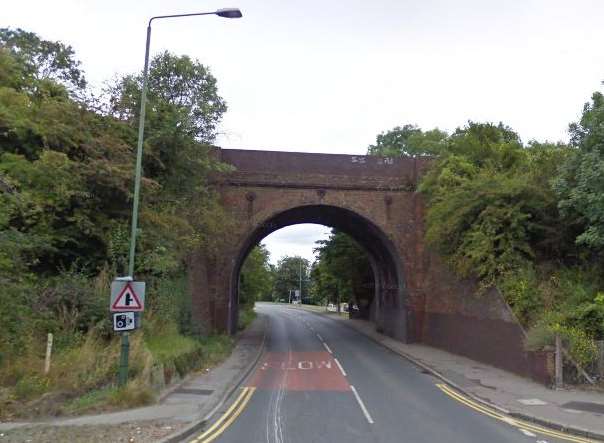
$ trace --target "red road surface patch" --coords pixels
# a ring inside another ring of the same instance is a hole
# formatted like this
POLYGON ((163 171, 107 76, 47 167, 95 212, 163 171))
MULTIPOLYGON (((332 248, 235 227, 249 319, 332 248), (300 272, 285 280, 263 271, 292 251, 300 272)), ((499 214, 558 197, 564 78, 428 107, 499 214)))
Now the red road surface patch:
POLYGON ((267 353, 264 360, 257 369, 249 385, 261 389, 282 389, 292 391, 349 391, 350 387, 346 379, 342 374, 332 356, 327 352, 299 352, 267 353))

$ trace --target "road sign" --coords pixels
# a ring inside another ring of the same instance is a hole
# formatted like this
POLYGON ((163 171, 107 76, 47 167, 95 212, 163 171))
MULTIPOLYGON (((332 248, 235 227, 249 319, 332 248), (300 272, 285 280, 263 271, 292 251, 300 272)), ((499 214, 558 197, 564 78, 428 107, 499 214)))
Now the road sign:
POLYGON ((113 314, 113 327, 114 331, 129 331, 135 329, 135 312, 121 312, 113 314))
POLYGON ((110 311, 113 312, 140 312, 144 310, 145 292, 145 282, 124 281, 116 280, 112 282, 111 290, 110 311))

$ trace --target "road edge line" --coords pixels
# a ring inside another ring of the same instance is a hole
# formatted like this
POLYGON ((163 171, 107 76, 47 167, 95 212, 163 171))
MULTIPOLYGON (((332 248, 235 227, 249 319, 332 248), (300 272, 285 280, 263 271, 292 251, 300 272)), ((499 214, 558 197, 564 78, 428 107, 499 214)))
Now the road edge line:
POLYGON ((212 417, 227 401, 237 390, 257 365, 264 353, 269 320, 268 316, 261 314, 259 314, 263 319, 264 326, 263 331, 263 338, 256 356, 250 364, 245 369, 242 375, 232 388, 227 391, 216 406, 198 422, 194 422, 184 428, 157 441, 157 443, 178 443, 200 430, 207 424, 212 417))

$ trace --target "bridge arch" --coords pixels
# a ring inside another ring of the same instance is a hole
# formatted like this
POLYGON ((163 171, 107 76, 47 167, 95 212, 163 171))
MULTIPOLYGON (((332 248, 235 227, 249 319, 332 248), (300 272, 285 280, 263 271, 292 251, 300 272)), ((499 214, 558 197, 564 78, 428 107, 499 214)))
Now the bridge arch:
POLYGON ((430 160, 406 157, 392 159, 369 156, 224 149, 215 148, 213 156, 232 167, 212 178, 211 183, 220 196, 221 204, 232 222, 217 251, 207 251, 202 248, 191 253, 188 262, 193 327, 201 334, 217 331, 235 333, 237 324, 237 301, 238 277, 243 261, 253 246, 268 234, 283 227, 300 223, 317 223, 334 227, 350 235, 367 251, 375 276, 378 307, 372 319, 384 333, 406 342, 420 342, 544 381, 550 377, 545 357, 525 350, 523 331, 500 294, 495 289, 476 297, 476 283, 470 279, 460 280, 424 243, 424 205, 416 190, 419 179, 429 165, 430 160))
POLYGON ((282 228, 303 223, 311 223, 323 225, 337 229, 353 238, 367 253, 374 278, 374 295, 369 317, 382 329, 387 330, 389 334, 403 341, 407 341, 406 306, 406 289, 401 258, 394 243, 388 236, 375 222, 355 211, 342 206, 319 204, 304 204, 280 211, 261 220, 245 234, 236 249, 229 285, 229 329, 233 330, 237 323, 238 294, 239 290, 239 276, 245 259, 255 245, 268 235, 282 228))

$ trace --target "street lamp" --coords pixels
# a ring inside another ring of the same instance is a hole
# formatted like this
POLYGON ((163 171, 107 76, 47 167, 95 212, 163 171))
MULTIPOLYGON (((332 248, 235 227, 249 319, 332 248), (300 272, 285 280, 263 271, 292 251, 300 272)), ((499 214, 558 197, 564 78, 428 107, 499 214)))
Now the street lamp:
POLYGON ((136 238, 138 219, 138 210, 140 190, 143 138, 144 134, 145 114, 148 76, 149 52, 150 48, 151 28, 152 21, 159 19, 197 16, 206 15, 216 15, 225 18, 238 18, 242 17, 241 11, 236 8, 225 8, 209 12, 156 16, 149 19, 147 30, 146 43, 141 100, 138 134, 135 179, 135 184, 132 215, 131 236, 129 258, 128 275, 133 278, 134 272, 134 265, 136 242, 136 238))
MULTIPOLYGON (((139 121, 134 190, 129 258, 128 272, 128 276, 133 278, 134 274, 134 266, 138 217, 138 212, 140 192, 140 187, 142 163, 142 154, 144 130, 148 74, 149 54, 152 22, 159 19, 198 16, 207 15, 215 15, 225 18, 238 18, 242 17, 241 11, 237 8, 223 8, 212 12, 208 12, 155 16, 149 19, 147 30, 145 55, 139 121)), ((120 363, 120 369, 118 383, 121 387, 127 382, 128 362, 128 351, 129 345, 127 332, 123 332, 122 337, 120 363)))

